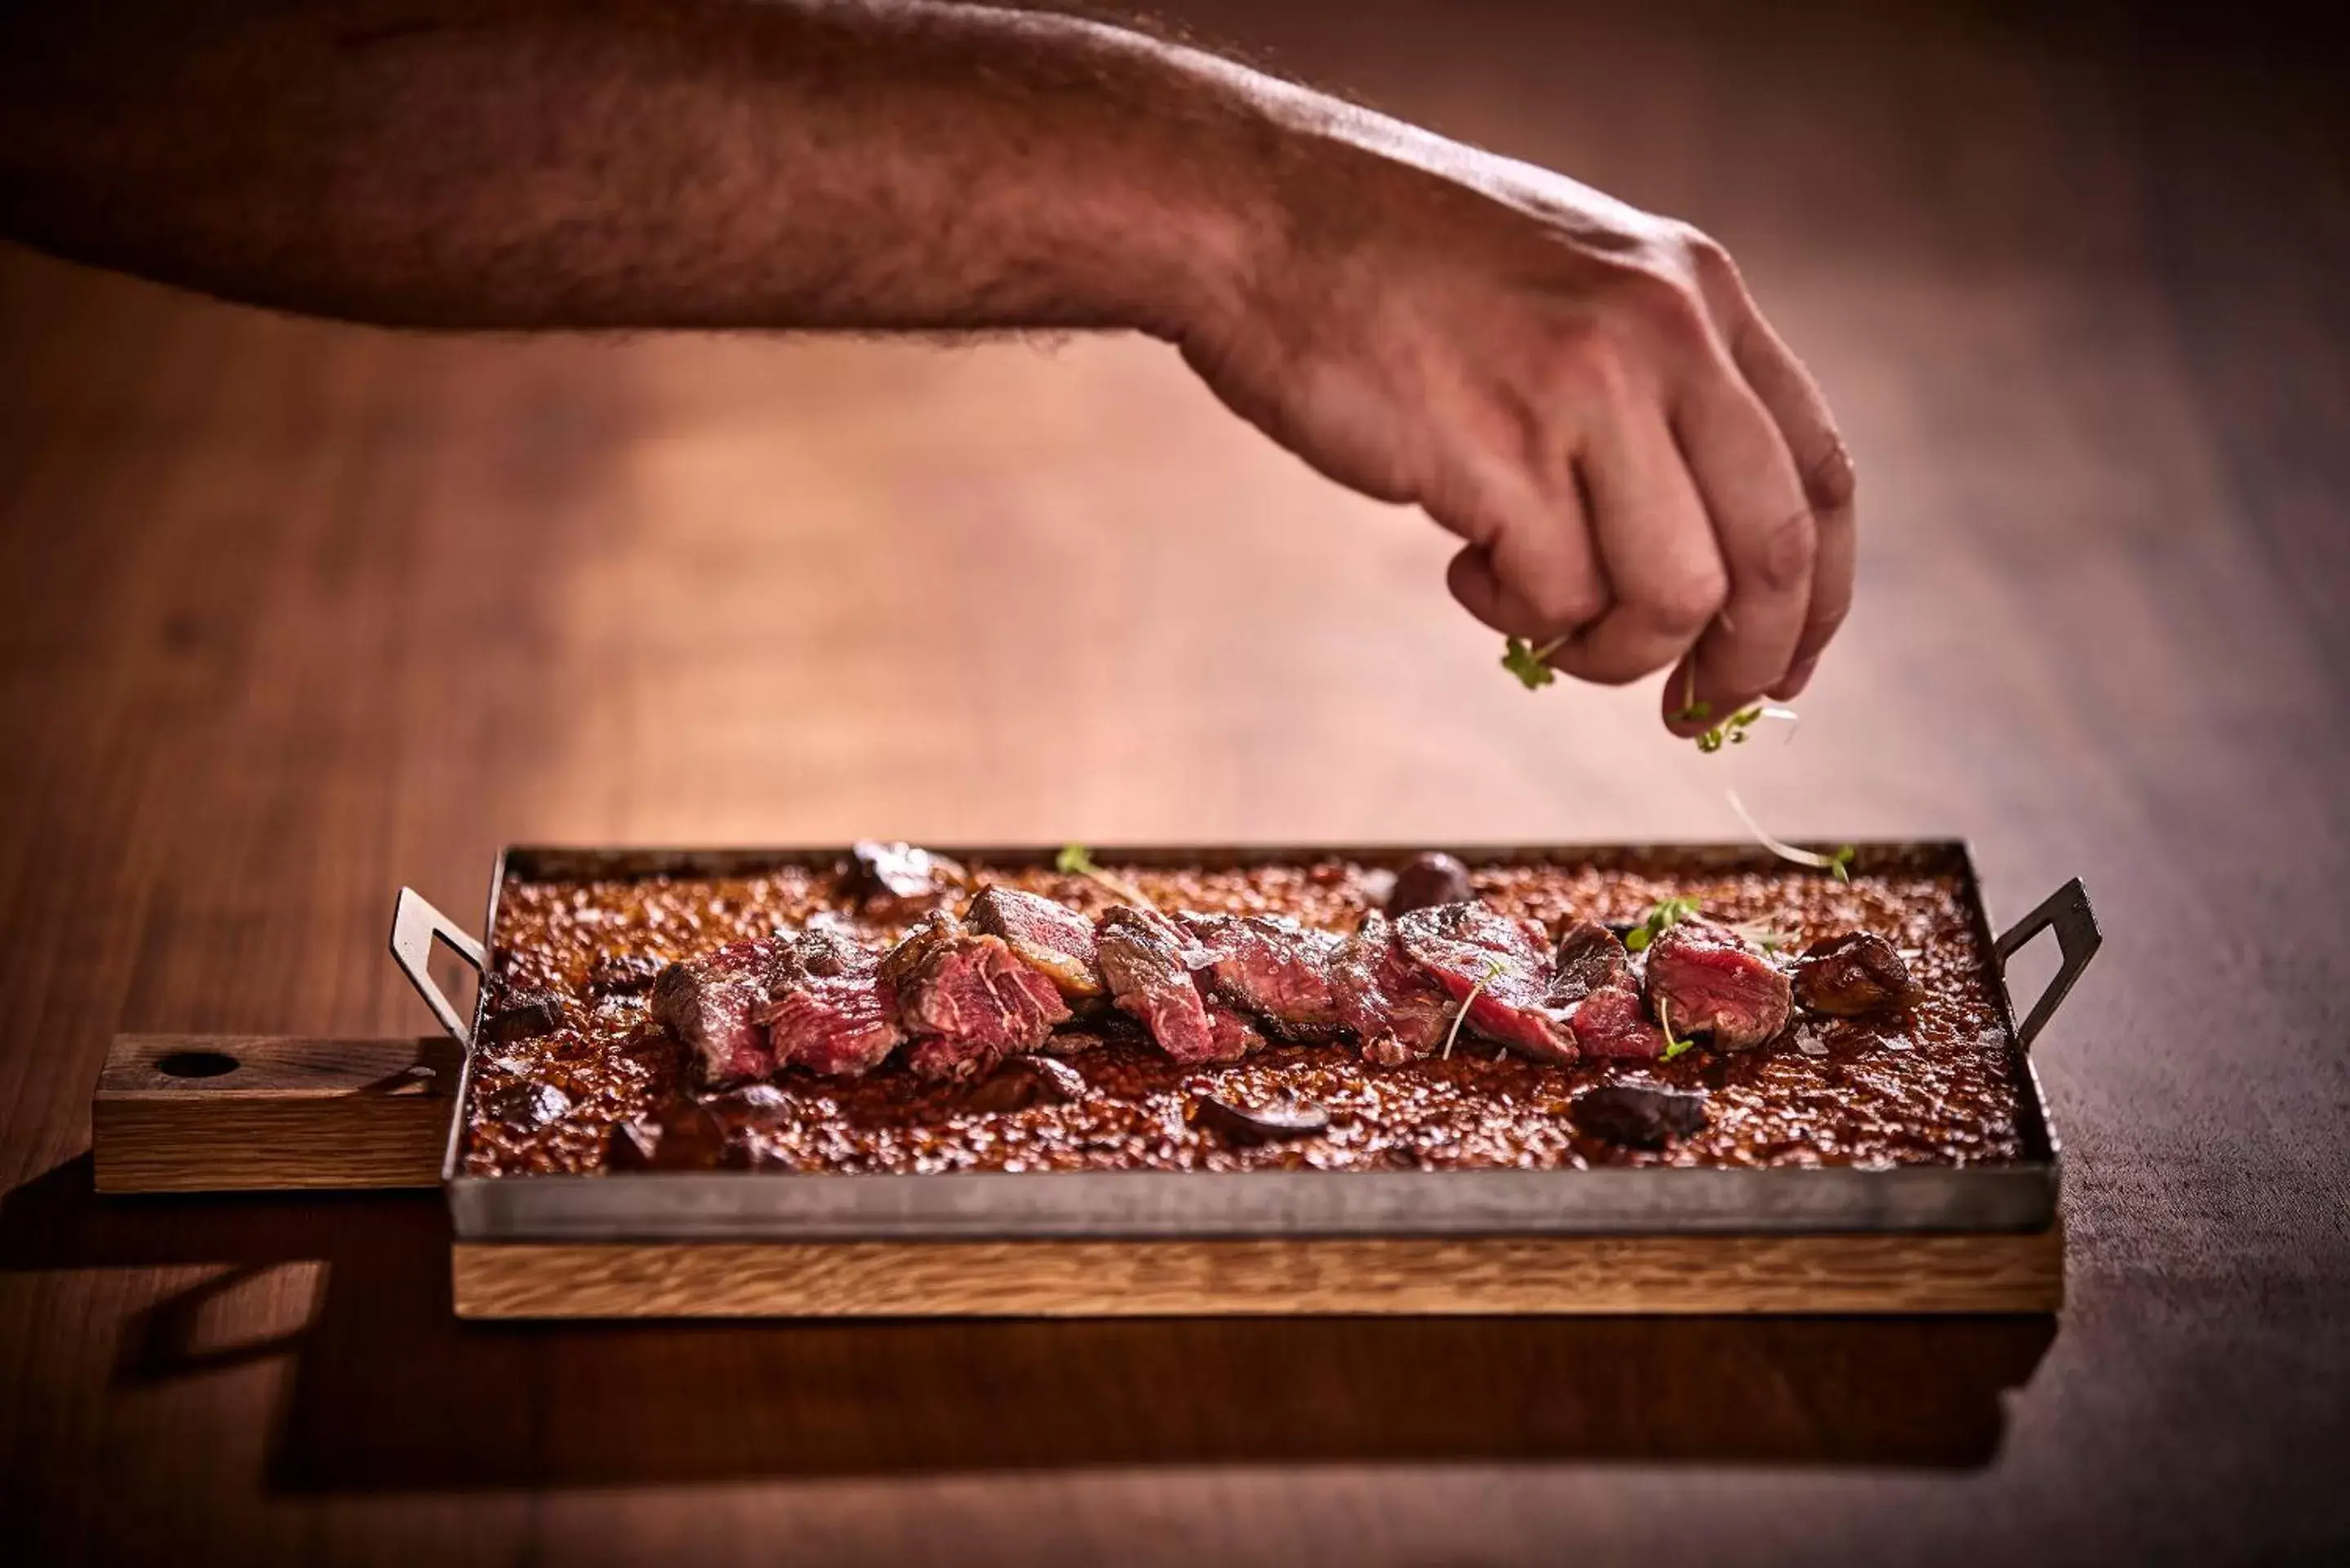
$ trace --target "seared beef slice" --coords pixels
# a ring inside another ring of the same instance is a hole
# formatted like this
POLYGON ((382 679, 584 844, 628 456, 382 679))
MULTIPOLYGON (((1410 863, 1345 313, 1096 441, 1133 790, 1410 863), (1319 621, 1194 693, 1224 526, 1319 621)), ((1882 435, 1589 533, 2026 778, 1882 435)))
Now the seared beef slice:
POLYGON ((1237 1061, 1263 1042, 1253 1030, 1228 1009, 1211 1005, 1193 979, 1191 962, 1206 961, 1179 927, 1158 912, 1121 905, 1104 913, 1098 928, 1098 954, 1102 974, 1116 1005, 1142 1023, 1161 1049, 1177 1061, 1187 1064, 1237 1061))
POLYGON ((1394 921, 1404 953, 1435 976, 1456 1000, 1465 1000, 1467 1028, 1537 1060, 1564 1064, 1576 1060, 1575 1042, 1563 1019, 1545 1003, 1552 961, 1546 934, 1534 920, 1503 915, 1471 901, 1411 911, 1394 921))
POLYGON ((733 943, 695 961, 669 964, 655 980, 650 1006, 653 1017, 675 1038, 694 1053, 705 1080, 714 1085, 765 1075, 775 1068, 767 1031, 760 1015, 768 1001, 767 974, 778 945, 775 939, 756 939, 733 943))
POLYGON ((1181 921, 1207 960, 1203 976, 1218 997, 1267 1023, 1273 1033, 1295 1042, 1334 1038, 1342 1027, 1330 972, 1341 942, 1338 938, 1306 929, 1291 920, 1263 916, 1186 915, 1181 921))
POLYGON ((1105 994, 1098 969, 1096 934, 1091 921, 1054 900, 1014 888, 992 885, 974 898, 966 918, 979 932, 1002 940, 1017 958, 1045 975, 1073 1006, 1093 1001, 1105 994))
POLYGON ((819 928, 784 943, 769 975, 766 1018, 775 1066, 796 1065, 823 1075, 855 1076, 879 1065, 901 1041, 892 989, 879 974, 881 959, 838 931, 819 928))
POLYGON ((1008 1055, 1033 1050, 1045 1041, 1054 1025, 1072 1016, 1053 981, 1014 956, 1003 939, 969 932, 951 916, 941 911, 913 931, 880 962, 881 977, 894 991, 899 1023, 914 1040, 908 1064, 919 1076, 961 1080, 983 1075, 1008 1055))
POLYGON ((1345 942, 1333 966, 1334 1000, 1342 1025, 1357 1036, 1365 1060, 1390 1067, 1435 1054, 1446 1033, 1456 1005, 1440 980, 1402 952, 1390 922, 1376 911, 1367 914, 1358 931, 1345 942))
POLYGON ((1739 1050, 1752 1047, 1776 1035, 1788 1023, 1792 1003, 1790 981, 1756 945, 1733 930, 1703 919, 1690 919, 1668 928, 1647 949, 1647 984, 1651 1009, 1679 1035, 1709 1034, 1716 1050, 1739 1050))
POLYGON ((1898 1007, 1906 1002, 1912 986, 1905 961, 1890 942, 1874 933, 1855 931, 1811 944, 1797 961, 1793 983, 1795 1001, 1810 1012, 1836 1016, 1857 1016, 1898 1007))
POLYGON ((1621 940, 1605 928, 1587 920, 1570 928, 1558 943, 1553 977, 1545 999, 1551 1009, 1565 1017, 1581 1053, 1595 1059, 1645 1060, 1659 1057, 1667 1045, 1662 1033, 1645 1014, 1630 958, 1621 940))

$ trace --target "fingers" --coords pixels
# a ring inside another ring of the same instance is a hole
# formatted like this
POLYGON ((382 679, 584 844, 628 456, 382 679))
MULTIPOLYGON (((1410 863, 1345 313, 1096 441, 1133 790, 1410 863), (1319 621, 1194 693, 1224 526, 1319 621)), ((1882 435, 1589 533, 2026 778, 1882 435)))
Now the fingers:
POLYGON ((1725 361, 1699 370, 1679 398, 1673 415, 1682 451, 1713 524, 1730 579, 1728 601, 1697 649, 1697 686, 1701 697, 1714 706, 1741 703, 1786 680, 1809 617, 1816 554, 1815 524, 1782 433, 1761 401, 1725 361))
POLYGON ((1751 305, 1731 337, 1740 372, 1777 424, 1794 463, 1815 525, 1815 560, 1809 608, 1790 670, 1770 691, 1778 700, 1793 699, 1808 681, 1818 657, 1847 615, 1852 600, 1856 553, 1855 468, 1825 398, 1811 375, 1751 305))
POLYGON ((1438 519, 1472 540, 1450 563, 1447 583, 1457 600, 1475 618, 1497 630, 1540 644, 1570 638, 1606 611, 1610 591, 1592 543, 1592 531, 1580 497, 1570 485, 1553 496, 1488 475, 1467 515, 1438 519))
POLYGON ((1626 683, 1673 664, 1695 642, 1723 605, 1729 581, 1704 507, 1660 413, 1627 407, 1593 431, 1577 462, 1605 575, 1613 590, 1613 604, 1551 661, 1579 679, 1607 684, 1626 683))

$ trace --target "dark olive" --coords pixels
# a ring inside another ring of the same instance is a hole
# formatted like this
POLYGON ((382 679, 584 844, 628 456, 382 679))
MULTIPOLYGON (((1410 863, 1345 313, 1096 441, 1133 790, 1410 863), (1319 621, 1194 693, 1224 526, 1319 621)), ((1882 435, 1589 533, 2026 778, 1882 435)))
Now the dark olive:
POLYGON ((1459 859, 1444 852, 1431 851, 1416 855, 1398 871, 1392 894, 1388 900, 1386 911, 1391 918, 1416 909, 1467 901, 1475 895, 1468 869, 1459 859))
POLYGON ((607 1141, 607 1164, 615 1171, 711 1169, 718 1167, 727 1146, 727 1129, 718 1116, 706 1106, 691 1101, 675 1101, 655 1115, 613 1125, 607 1141))
POLYGON ((1326 1107, 1308 1102, 1285 1100, 1263 1107, 1243 1106, 1211 1096, 1200 1096, 1194 1102, 1195 1124, 1214 1132, 1233 1145, 1249 1146, 1315 1136, 1326 1130, 1331 1121, 1326 1107))
POLYGON ((1084 1097, 1087 1084, 1081 1074, 1064 1062, 1043 1056, 1022 1056, 1008 1061, 970 1092, 963 1101, 964 1109, 1003 1115, 1042 1104, 1064 1104, 1084 1097))
POLYGON ((1617 1084, 1593 1088, 1575 1097, 1569 1112, 1577 1127, 1596 1137, 1624 1146, 1648 1149, 1662 1148, 1676 1137, 1688 1137, 1702 1129, 1707 1124, 1707 1097, 1703 1093, 1631 1084, 1617 1084))

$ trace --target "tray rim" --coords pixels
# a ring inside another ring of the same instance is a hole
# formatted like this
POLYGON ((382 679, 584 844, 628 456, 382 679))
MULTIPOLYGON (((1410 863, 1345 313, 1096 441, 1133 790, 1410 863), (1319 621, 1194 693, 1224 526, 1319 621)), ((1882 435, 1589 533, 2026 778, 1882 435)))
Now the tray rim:
MULTIPOLYGON (((2001 1026, 2008 1038, 2024 1157, 1995 1165, 1641 1168, 1575 1170, 986 1172, 864 1174, 742 1171, 474 1176, 460 1169, 475 1057, 468 1046, 452 1103, 441 1173, 457 1241, 471 1242, 1035 1240, 2040 1231, 2055 1221, 2064 1157, 2030 1054, 2023 1047, 1970 841, 1959 836, 1855 839, 1856 870, 1886 859, 1939 859, 1960 877, 1976 940, 1992 963, 2001 1026)), ((1091 851, 1103 863, 1246 865, 1331 857, 1388 863, 1438 848, 1475 865, 1688 856, 1729 869, 1783 870, 1785 864, 1750 840, 1514 844, 1419 841, 1100 844, 1091 851)), ((481 930, 486 962, 495 963, 498 913, 507 877, 661 876, 838 861, 848 846, 624 846, 514 843, 501 847, 494 860, 481 930)), ((939 854, 1000 864, 1049 865, 1060 846, 925 844, 939 854)), ((484 982, 473 1001, 470 1036, 480 1039, 490 995, 484 982)))

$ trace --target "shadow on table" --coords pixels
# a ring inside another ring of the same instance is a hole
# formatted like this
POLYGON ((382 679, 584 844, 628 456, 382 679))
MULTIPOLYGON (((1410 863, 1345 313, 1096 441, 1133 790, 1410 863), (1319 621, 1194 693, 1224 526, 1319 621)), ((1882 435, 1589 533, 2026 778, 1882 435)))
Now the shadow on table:
POLYGON ((449 1304, 446 1212, 433 1195, 97 1199, 85 1158, 58 1168, 0 1201, 0 1271, 224 1263, 228 1268, 127 1322, 117 1384, 148 1386, 240 1360, 290 1354, 296 1361, 273 1462, 276 1484, 295 1490, 503 1488, 1116 1465, 1605 1459, 1978 1467, 1996 1454, 2003 1428, 2002 1392, 2026 1382, 2055 1334, 2054 1318, 1347 1318, 473 1325, 455 1321, 449 1304), (205 1343, 204 1306, 258 1273, 318 1260, 328 1268, 308 1324, 251 1345, 205 1343))

